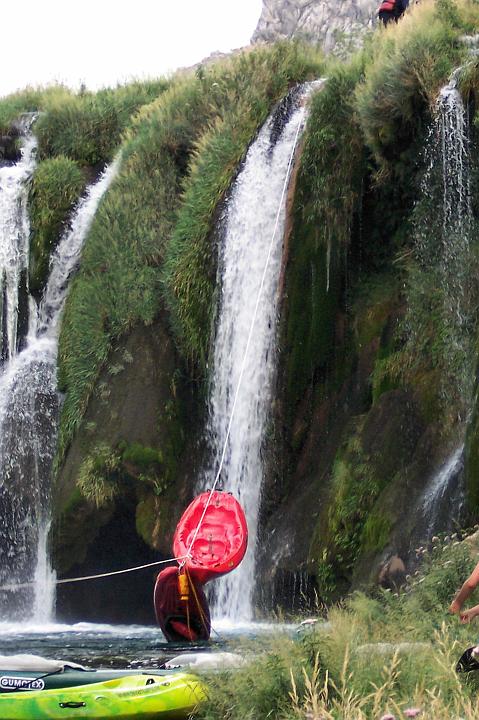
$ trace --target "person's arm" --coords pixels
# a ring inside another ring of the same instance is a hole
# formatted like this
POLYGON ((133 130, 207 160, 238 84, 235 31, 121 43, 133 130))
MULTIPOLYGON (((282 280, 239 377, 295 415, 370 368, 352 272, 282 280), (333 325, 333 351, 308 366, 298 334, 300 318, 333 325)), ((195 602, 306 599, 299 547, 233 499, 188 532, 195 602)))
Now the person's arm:
POLYGON ((474 569, 470 577, 465 582, 453 601, 449 607, 449 611, 454 614, 459 614, 464 604, 470 596, 479 583, 479 562, 474 569))
POLYGON ((479 615, 479 605, 476 606, 460 613, 460 620, 462 624, 466 624, 470 623, 473 619, 479 615))

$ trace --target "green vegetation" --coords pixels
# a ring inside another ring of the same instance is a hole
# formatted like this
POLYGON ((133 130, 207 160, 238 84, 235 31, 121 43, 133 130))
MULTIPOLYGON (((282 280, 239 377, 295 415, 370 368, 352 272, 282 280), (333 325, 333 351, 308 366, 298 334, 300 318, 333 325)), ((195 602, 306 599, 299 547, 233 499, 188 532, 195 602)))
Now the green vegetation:
MULTIPOLYGON (((298 491, 314 477, 323 496, 308 562, 325 597, 348 586, 359 561, 384 549, 399 519, 383 501, 388 490, 420 475, 407 475, 416 447, 400 432, 407 424, 415 443, 425 433, 431 457, 457 433, 467 411, 460 382, 464 369, 464 347, 472 360, 477 329, 477 250, 468 263, 467 316, 463 325, 468 345, 459 344, 444 310, 448 294, 436 261, 442 231, 440 178, 431 174, 428 198, 421 193, 423 150, 438 91, 455 67, 467 63, 459 82, 472 117, 479 91, 479 63, 458 38, 479 26, 479 3, 472 0, 423 0, 397 25, 373 33, 364 49, 346 62, 326 60, 315 50, 290 42, 258 48, 185 75, 92 93, 73 93, 62 87, 26 91, 0 100, 0 130, 15 134, 11 123, 22 112, 38 112, 39 162, 30 189, 32 239, 30 288, 41 293, 50 255, 83 188, 121 148, 120 170, 96 214, 66 306, 60 335, 59 382, 65 396, 60 427, 59 464, 82 423, 92 395, 108 402, 113 378, 122 371, 121 347, 134 326, 167 327, 175 343, 170 396, 153 415, 165 438, 160 449, 140 445, 130 439, 101 442, 91 414, 81 439, 84 444, 78 479, 83 511, 88 514, 86 499, 106 513, 119 494, 135 498, 137 532, 151 545, 177 476, 190 427, 175 390, 191 385, 195 413, 200 408, 208 368, 215 295, 217 239, 215 233, 224 200, 251 141, 275 104, 298 82, 327 75, 323 88, 311 96, 309 117, 297 170, 285 269, 281 337, 281 394, 275 407, 285 456, 278 460, 281 489, 272 504, 283 501, 299 475, 298 491), (421 235, 431 243, 428 262, 416 248, 421 235)), ((268 660, 275 683, 265 674, 258 683, 255 712, 305 714, 313 686, 325 717, 340 716, 342 662, 356 641, 340 627, 347 619, 360 628, 361 641, 375 641, 375 633, 366 629, 360 603, 386 618, 380 632, 394 640, 393 619, 401 611, 409 621, 414 596, 426 604, 427 578, 403 598, 356 599, 331 616, 344 643, 330 650, 322 635, 308 657, 300 644, 292 687, 284 652, 268 660), (323 665, 314 666, 317 651, 321 662, 327 657, 335 689, 327 683, 323 665), (315 684, 320 676, 329 697, 315 684)), ((476 408, 468 437, 466 469, 471 507, 477 508, 479 452, 476 408)), ((249 675, 245 674, 223 705, 224 717, 235 717, 234 692, 241 694, 242 716, 251 716, 249 675)), ((344 710, 344 717, 360 717, 385 700, 384 695, 344 710)), ((357 697, 364 696, 365 669, 356 661, 357 697)), ((389 692, 399 678, 396 660, 385 682, 389 692)), ((417 691, 406 683, 397 696, 401 702, 417 691)), ((476 166, 472 209, 478 213, 476 166)), ((477 114, 472 147, 477 158, 477 114)), ((378 663, 373 682, 383 683, 378 663)), ((422 635, 414 625, 410 636, 422 635)))
MULTIPOLYGON (((405 17, 394 31, 385 31, 369 45, 367 67, 364 82, 357 87, 355 104, 365 140, 377 163, 379 171, 385 176, 392 172, 395 177, 407 182, 415 165, 425 126, 429 119, 429 109, 434 103, 439 89, 454 68, 461 64, 467 54, 466 48, 457 42, 457 37, 465 28, 451 21, 452 15, 441 11, 439 4, 426 0, 405 17)), ((469 5, 466 1, 462 6, 469 5)))
POLYGON ((77 483, 78 488, 84 497, 99 507, 108 504, 122 491, 118 482, 121 463, 120 455, 114 452, 107 445, 103 444, 94 448, 93 452, 84 459, 80 468, 77 483))
POLYGON ((102 165, 111 160, 119 145, 124 131, 130 124, 136 112, 144 105, 149 103, 164 92, 168 86, 168 82, 164 80, 145 82, 137 82, 111 89, 101 90, 95 93, 88 92, 72 93, 61 96, 56 93, 46 94, 44 101, 39 104, 39 109, 42 111, 35 128, 39 143, 39 153, 41 158, 63 155, 83 165, 92 166, 102 165))
POLYGON ((345 445, 338 451, 332 471, 331 488, 331 496, 327 518, 322 520, 318 528, 318 537, 314 542, 315 554, 319 559, 319 576, 329 575, 328 595, 338 581, 350 579, 350 575, 361 551, 370 551, 375 546, 383 544, 391 525, 390 521, 379 525, 370 513, 380 492, 386 484, 386 478, 379 475, 372 459, 364 450, 362 442, 362 434, 365 418, 362 418, 354 433, 349 433, 349 438, 345 445), (331 582, 334 575, 335 583, 331 582))
POLYGON ((181 353, 193 364, 204 370, 208 353, 213 310, 212 303, 215 279, 215 246, 212 234, 219 204, 229 187, 240 162, 256 131, 266 119, 274 103, 281 99, 293 84, 319 75, 323 65, 317 53, 297 45, 280 44, 272 51, 256 51, 233 60, 230 68, 213 69, 199 76, 206 95, 211 92, 217 115, 211 125, 201 136, 193 149, 188 176, 184 182, 182 201, 174 231, 166 249, 162 284, 174 332, 181 353))
POLYGON ((83 497, 90 501, 98 507, 107 506, 114 498, 126 493, 133 488, 143 501, 151 494, 158 496, 162 494, 167 487, 171 478, 168 474, 168 469, 164 466, 162 453, 158 450, 150 447, 146 447, 137 442, 129 444, 123 441, 114 448, 105 443, 94 446, 84 459, 79 470, 77 485, 83 497))
POLYGON ((414 708, 421 709, 420 717, 448 720, 458 717, 471 720, 477 717, 477 681, 471 676, 458 676, 454 669, 459 656, 473 642, 470 627, 460 626, 457 617, 447 616, 447 608, 455 593, 472 569, 478 545, 476 539, 462 543, 436 541, 429 552, 422 547, 423 566, 399 595, 381 591, 374 598, 358 593, 347 599, 343 605, 329 609, 327 625, 319 621, 312 632, 305 631, 297 639, 277 638, 272 647, 255 656, 241 669, 208 677, 209 698, 198 714, 204 720, 233 720, 268 716, 283 720, 322 718, 329 720, 370 720, 390 713, 397 719, 410 716, 405 711, 414 708))
POLYGON ((200 362, 209 341, 211 309, 211 268, 207 267, 206 278, 196 273, 193 282, 187 273, 176 281, 178 267, 203 262, 211 251, 206 244, 216 206, 252 136, 275 102, 296 82, 312 76, 318 66, 297 45, 283 44, 272 49, 255 51, 199 72, 193 77, 177 79, 159 99, 141 110, 124 143, 120 173, 98 211, 84 250, 81 269, 74 282, 67 302, 60 340, 60 384, 67 394, 63 409, 60 433, 60 456, 64 451, 80 422, 101 368, 114 342, 138 321, 149 325, 161 310, 161 293, 166 295, 179 348, 187 358, 200 362), (181 309, 185 305, 201 314, 201 326, 181 309), (201 168, 201 183, 207 179, 212 195, 200 191, 196 183, 201 168), (165 254, 167 271, 162 274, 165 254), (243 116, 237 117, 239 107, 243 116))
POLYGON ((70 91, 66 88, 62 86, 55 86, 47 89, 35 88, 29 88, 2 98, 0 98, 0 135, 9 135, 12 131, 12 124, 19 119, 22 114, 29 113, 37 113, 42 107, 45 100, 54 96, 60 98, 64 98, 70 95, 70 91))
POLYGON ((0 99, 0 134, 17 136, 18 130, 13 124, 24 113, 34 113, 36 117, 34 128, 38 141, 38 153, 41 161, 35 171, 29 196, 31 222, 30 289, 39 295, 45 283, 50 256, 72 209, 85 187, 87 181, 92 179, 96 171, 113 157, 124 133, 138 109, 160 95, 169 86, 166 80, 146 82, 136 82, 113 89, 105 89, 96 93, 86 92, 75 93, 60 85, 46 88, 30 89, 0 99))
POLYGON ((31 232, 29 274, 30 291, 40 294, 46 281, 47 277, 50 255, 60 238, 64 223, 85 186, 85 176, 74 161, 63 156, 59 156, 40 162, 37 166, 30 186, 29 199, 31 232))
POLYGON ((333 368, 338 355, 335 351, 335 320, 343 286, 342 270, 349 243, 351 219, 358 206, 365 160, 364 151, 351 103, 352 94, 363 73, 363 62, 361 56, 346 66, 338 65, 330 70, 328 80, 323 89, 313 96, 297 182, 287 281, 287 324, 284 341, 287 351, 287 406, 291 414, 311 381, 320 373, 333 368))

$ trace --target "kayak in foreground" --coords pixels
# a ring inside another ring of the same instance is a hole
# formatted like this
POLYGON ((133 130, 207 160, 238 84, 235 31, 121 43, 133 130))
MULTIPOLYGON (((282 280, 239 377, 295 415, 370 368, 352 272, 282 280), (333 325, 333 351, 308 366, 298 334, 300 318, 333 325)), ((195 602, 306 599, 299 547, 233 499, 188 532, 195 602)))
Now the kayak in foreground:
MULTIPOLYGON (((0 720, 47 720, 85 718, 92 720, 107 718, 122 720, 157 720, 164 718, 180 720, 189 716, 206 696, 205 688, 197 677, 188 673, 171 671, 167 673, 157 673, 131 674, 102 682, 52 689, 24 690, 0 693, 0 720)), ((82 677, 93 675, 87 671, 82 677)), ((35 681, 40 682, 42 677, 37 677, 35 681)))

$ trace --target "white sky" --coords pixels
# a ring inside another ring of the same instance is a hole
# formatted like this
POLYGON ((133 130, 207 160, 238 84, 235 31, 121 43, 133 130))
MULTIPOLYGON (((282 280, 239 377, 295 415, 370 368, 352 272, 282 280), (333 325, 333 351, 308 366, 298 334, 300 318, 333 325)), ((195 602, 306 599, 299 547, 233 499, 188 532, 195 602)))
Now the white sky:
POLYGON ((224 52, 248 44, 261 14, 263 0, 23 0, 19 5, 4 9, 4 17, 8 21, 3 29, 0 45, 0 96, 31 85, 43 85, 58 81, 76 87, 83 81, 91 89, 126 81, 130 78, 156 77, 180 67, 192 65, 216 50, 224 52))

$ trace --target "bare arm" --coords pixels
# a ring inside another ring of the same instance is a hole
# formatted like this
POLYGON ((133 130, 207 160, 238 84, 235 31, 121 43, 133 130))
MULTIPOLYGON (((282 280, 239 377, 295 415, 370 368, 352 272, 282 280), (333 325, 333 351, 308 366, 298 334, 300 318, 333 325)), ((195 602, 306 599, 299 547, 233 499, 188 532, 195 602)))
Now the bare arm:
POLYGON ((467 579, 451 604, 449 608, 449 612, 456 614, 460 613, 462 607, 479 583, 479 562, 468 579, 467 579))
POLYGON ((469 609, 460 613, 460 620, 462 624, 466 624, 470 623, 473 619, 479 615, 479 604, 469 609))

